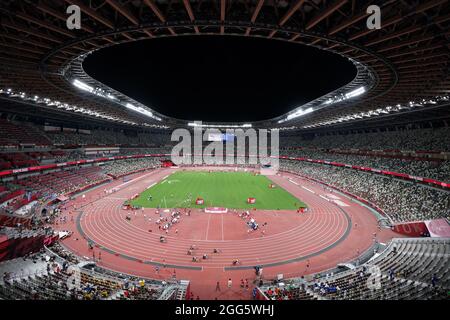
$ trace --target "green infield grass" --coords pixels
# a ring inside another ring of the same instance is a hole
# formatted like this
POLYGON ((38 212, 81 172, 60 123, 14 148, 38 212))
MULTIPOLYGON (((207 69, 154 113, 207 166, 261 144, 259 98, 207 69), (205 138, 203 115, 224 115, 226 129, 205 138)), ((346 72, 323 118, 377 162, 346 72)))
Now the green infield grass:
POLYGON ((302 206, 306 206, 304 203, 282 188, 276 185, 274 189, 268 186, 273 182, 266 177, 261 175, 255 175, 249 172, 216 172, 194 171, 177 171, 150 188, 142 192, 139 197, 131 201, 132 205, 137 207, 156 208, 190 208, 223 207, 231 209, 249 209, 254 208, 268 210, 295 210, 302 206), (248 204, 246 199, 250 197, 256 198, 256 204, 248 204), (196 205, 195 201, 199 197, 204 199, 204 205, 196 205))

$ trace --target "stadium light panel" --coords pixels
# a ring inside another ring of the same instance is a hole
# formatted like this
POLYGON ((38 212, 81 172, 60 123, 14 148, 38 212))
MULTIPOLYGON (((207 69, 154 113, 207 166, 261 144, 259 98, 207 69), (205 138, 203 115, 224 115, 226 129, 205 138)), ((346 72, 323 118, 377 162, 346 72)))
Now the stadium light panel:
POLYGON ((357 89, 352 91, 345 94, 346 99, 348 99, 364 94, 366 91, 365 87, 361 87, 357 89))
POLYGON ((73 85, 78 88, 85 91, 90 92, 92 93, 94 90, 94 88, 90 86, 83 82, 76 79, 73 81, 73 85))
POLYGON ((296 112, 289 115, 288 115, 284 121, 281 122, 283 122, 297 118, 305 115, 310 113, 314 111, 315 110, 311 107, 304 110, 303 109, 301 110, 296 111, 296 112))

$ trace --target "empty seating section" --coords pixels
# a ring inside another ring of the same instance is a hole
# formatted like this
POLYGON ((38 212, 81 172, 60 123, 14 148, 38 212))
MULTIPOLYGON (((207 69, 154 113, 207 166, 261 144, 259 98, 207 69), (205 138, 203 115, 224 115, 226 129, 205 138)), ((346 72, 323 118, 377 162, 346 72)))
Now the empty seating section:
POLYGON ((169 133, 138 133, 135 135, 127 135, 122 132, 98 130, 91 130, 91 134, 64 132, 59 132, 45 133, 51 140, 53 144, 58 145, 87 146, 85 145, 97 146, 105 145, 110 146, 114 145, 133 146, 158 146, 170 143, 170 137, 169 133))
MULTIPOLYGON (((394 239, 382 254, 365 264, 354 269, 335 274, 317 278, 305 284, 303 280, 299 281, 295 280, 290 286, 298 287, 304 294, 297 297, 290 294, 289 298, 296 299, 308 299, 312 296, 321 299, 344 300, 390 300, 395 299, 406 300, 429 299, 446 299, 450 288, 450 239, 394 239)), ((261 288, 268 297, 267 291, 274 292, 275 286, 265 286, 261 288)))
POLYGON ((0 119, 0 146, 7 146, 25 144, 35 145, 42 146, 51 145, 51 142, 40 132, 31 126, 28 125, 18 124, 2 119, 0 119))
POLYGON ((112 271, 96 268, 96 271, 77 266, 78 258, 72 261, 64 259, 67 255, 61 245, 57 244, 51 247, 51 251, 47 250, 43 253, 37 253, 25 258, 18 258, 0 263, 0 269, 9 270, 0 276, 0 299, 31 300, 121 300, 153 300, 159 298, 166 286, 165 282, 153 281, 145 281, 141 279, 116 273, 112 271))
POLYGON ((445 288, 450 288, 450 240, 428 239, 406 240, 402 239, 398 239, 393 241, 386 251, 380 256, 375 259, 372 264, 378 266, 384 274, 391 271, 398 277, 430 284, 434 274, 437 275, 437 284, 445 288))
POLYGON ((0 154, 0 156, 4 164, 10 164, 6 166, 17 168, 33 166, 40 164, 38 160, 34 159, 27 154, 25 153, 3 153, 5 154, 0 154))
POLYGON ((16 183, 25 189, 32 190, 38 193, 42 197, 47 197, 74 192, 89 185, 109 180, 110 178, 104 174, 99 166, 91 166, 93 167, 74 168, 46 174, 34 176, 19 180, 16 183))

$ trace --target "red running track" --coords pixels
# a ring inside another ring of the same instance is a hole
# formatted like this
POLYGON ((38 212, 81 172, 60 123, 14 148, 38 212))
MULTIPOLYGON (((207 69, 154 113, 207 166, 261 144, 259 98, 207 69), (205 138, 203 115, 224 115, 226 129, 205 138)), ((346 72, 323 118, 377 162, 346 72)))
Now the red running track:
MULTIPOLYGON (((264 278, 269 278, 281 273, 286 277, 300 276, 325 270, 355 258, 369 248, 373 242, 373 234, 378 232, 379 242, 394 236, 390 231, 379 231, 376 219, 369 210, 336 193, 331 193, 322 186, 287 173, 269 177, 275 183, 306 203, 310 208, 308 213, 300 214, 290 211, 251 211, 252 215, 260 225, 268 224, 249 234, 244 220, 235 211, 224 214, 209 214, 193 209, 190 216, 183 215, 180 222, 172 227, 167 235, 158 229, 156 221, 159 217, 155 209, 128 211, 122 209, 123 202, 176 170, 167 168, 134 175, 132 181, 124 184, 118 180, 106 186, 87 192, 84 199, 80 197, 70 203, 65 211, 69 215, 73 215, 75 222, 60 225, 60 229, 74 230, 74 235, 63 243, 78 255, 92 258, 94 252, 97 259, 101 253, 100 265, 117 271, 150 278, 165 279, 176 273, 177 279, 190 279, 193 293, 203 299, 249 298, 250 291, 240 289, 238 283, 242 279, 255 280, 253 266, 262 265, 264 278), (190 245, 196 245, 193 255, 200 257, 200 262, 192 262, 192 256, 187 255, 190 245), (105 196, 104 188, 120 187, 119 191, 105 196), (226 289, 225 283, 228 278, 233 278, 235 289, 226 289), (97 247, 93 250, 88 249, 87 238, 96 243, 97 247), (159 237, 164 234, 167 239, 167 243, 159 243, 159 237), (220 281, 222 291, 215 291, 216 281, 220 281), (242 263, 237 267, 232 265, 234 258, 242 263), (204 253, 208 254, 208 260, 201 259, 204 253), (124 218, 131 213, 131 222, 124 218), (214 254, 212 249, 218 249, 220 253, 214 254), (156 271, 155 265, 160 265, 160 271, 156 271), (338 200, 338 205, 328 200, 338 200)), ((212 168, 196 168, 191 170, 204 170, 212 168)), ((167 217, 171 212, 164 212, 167 217)))

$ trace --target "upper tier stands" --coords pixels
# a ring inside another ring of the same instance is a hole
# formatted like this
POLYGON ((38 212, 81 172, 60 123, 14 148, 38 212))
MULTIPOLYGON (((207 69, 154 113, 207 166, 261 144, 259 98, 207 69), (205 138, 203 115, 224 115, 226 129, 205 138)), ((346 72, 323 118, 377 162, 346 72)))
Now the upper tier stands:
POLYGON ((170 138, 169 134, 159 134, 155 133, 151 134, 147 133, 139 133, 134 136, 126 135, 124 133, 111 131, 97 130, 91 130, 89 134, 64 132, 46 132, 46 134, 53 144, 58 145, 105 145, 112 146, 110 145, 144 146, 158 146, 170 143, 170 138))
POLYGON ((390 131, 367 133, 359 133, 340 135, 329 135, 317 136, 313 139, 302 139, 296 136, 280 136, 280 146, 287 147, 307 147, 324 148, 328 149, 333 148, 352 149, 352 148, 368 150, 389 150, 394 149, 398 150, 435 151, 450 151, 450 145, 448 141, 450 137, 450 127, 446 127, 435 129, 422 129, 398 131, 390 131))
POLYGON ((0 146, 7 146, 25 144, 32 144, 36 145, 47 146, 52 144, 44 135, 31 125, 23 124, 16 124, 12 122, 2 119, 0 119, 0 146))

